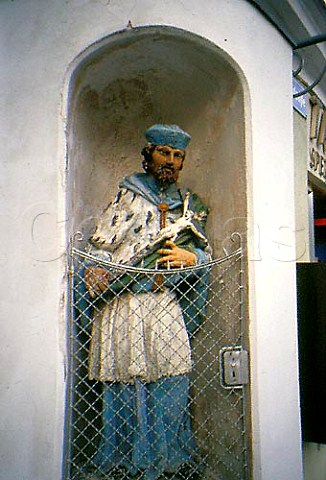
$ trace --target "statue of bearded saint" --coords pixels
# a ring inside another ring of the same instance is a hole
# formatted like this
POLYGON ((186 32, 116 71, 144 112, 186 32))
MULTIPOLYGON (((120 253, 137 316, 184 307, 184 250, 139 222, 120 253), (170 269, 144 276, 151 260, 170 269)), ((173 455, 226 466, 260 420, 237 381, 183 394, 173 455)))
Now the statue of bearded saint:
POLYGON ((162 478, 200 478, 200 464, 191 426, 189 376, 192 369, 190 338, 196 333, 205 313, 205 299, 208 276, 207 268, 187 269, 183 272, 181 268, 204 264, 210 260, 210 248, 205 233, 205 226, 208 210, 196 194, 179 184, 179 175, 183 167, 190 135, 175 125, 154 125, 145 132, 147 144, 142 151, 144 172, 131 175, 121 180, 116 198, 103 213, 95 232, 90 239, 88 252, 99 261, 84 264, 83 274, 85 291, 90 303, 98 306, 92 310, 92 327, 89 357, 89 379, 103 383, 103 402, 101 440, 91 465, 98 474, 113 475, 117 478, 141 478, 145 480, 156 480, 162 478), (120 264, 156 268, 156 274, 137 277, 128 276, 128 288, 122 288, 123 281, 117 279, 114 270, 99 264, 102 258, 120 264), (170 270, 169 275, 163 273, 166 268, 170 270), (157 273, 158 267, 163 274, 157 273))

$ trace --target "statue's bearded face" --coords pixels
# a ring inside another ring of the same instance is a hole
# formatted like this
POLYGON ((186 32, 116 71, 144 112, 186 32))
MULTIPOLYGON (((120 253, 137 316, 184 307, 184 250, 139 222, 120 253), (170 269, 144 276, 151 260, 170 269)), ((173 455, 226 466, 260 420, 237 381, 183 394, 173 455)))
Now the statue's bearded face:
POLYGON ((182 169, 185 152, 182 150, 163 145, 157 145, 152 152, 152 159, 148 166, 148 172, 163 186, 167 186, 174 183, 178 180, 180 170, 182 169))

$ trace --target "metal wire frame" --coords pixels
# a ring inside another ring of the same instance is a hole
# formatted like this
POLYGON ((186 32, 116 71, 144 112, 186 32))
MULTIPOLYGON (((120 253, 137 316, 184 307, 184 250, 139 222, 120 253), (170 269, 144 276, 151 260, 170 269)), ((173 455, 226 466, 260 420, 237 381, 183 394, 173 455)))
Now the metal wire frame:
MULTIPOLYGON (((297 50, 317 44, 326 41, 326 34, 321 34, 312 37, 301 42, 294 46, 293 49, 294 56, 296 56, 299 60, 299 64, 296 70, 292 72, 293 77, 295 78, 299 75, 302 70, 304 66, 304 61, 303 56, 299 54, 297 50)), ((320 73, 313 83, 308 86, 304 88, 299 92, 293 94, 293 98, 297 98, 306 94, 312 91, 314 87, 320 83, 326 72, 326 66, 325 64, 320 73)))
MULTIPOLYGON (((241 349, 245 333, 244 302, 244 254, 242 246, 230 254, 202 265, 177 269, 168 269, 164 271, 164 276, 189 273, 194 273, 200 269, 206 268, 210 270, 209 293, 206 304, 207 313, 205 320, 191 340, 192 348, 193 372, 191 376, 191 410, 192 426, 200 455, 201 469, 198 477, 192 477, 190 473, 177 474, 167 477, 173 480, 197 478, 211 480, 246 480, 249 476, 246 400, 246 389, 241 385, 222 388, 220 381, 221 371, 219 353, 222 347, 241 349)), ((70 257, 70 286, 69 290, 71 309, 68 329, 69 345, 69 367, 67 389, 67 403, 64 472, 64 480, 75 480, 105 478, 109 480, 117 477, 102 476, 101 468, 93 468, 93 474, 85 475, 85 466, 91 465, 101 437, 102 419, 101 419, 102 399, 101 382, 88 380, 87 361, 89 342, 88 326, 82 326, 75 315, 74 292, 78 275, 78 264, 89 261, 97 263, 118 273, 152 277, 163 271, 157 268, 152 269, 115 264, 109 261, 100 261, 91 255, 72 247, 70 257)), ((240 234, 234 234, 232 238, 241 242, 240 234)))

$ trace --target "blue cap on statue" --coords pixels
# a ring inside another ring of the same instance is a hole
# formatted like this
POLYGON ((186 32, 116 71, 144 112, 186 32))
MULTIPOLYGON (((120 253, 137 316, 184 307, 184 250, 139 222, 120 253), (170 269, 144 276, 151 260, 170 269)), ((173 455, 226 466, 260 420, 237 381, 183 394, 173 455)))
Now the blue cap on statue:
POLYGON ((178 149, 185 150, 190 142, 191 136, 186 132, 182 130, 179 126, 175 125, 156 124, 152 126, 145 132, 145 136, 148 142, 154 145, 166 145, 178 149))

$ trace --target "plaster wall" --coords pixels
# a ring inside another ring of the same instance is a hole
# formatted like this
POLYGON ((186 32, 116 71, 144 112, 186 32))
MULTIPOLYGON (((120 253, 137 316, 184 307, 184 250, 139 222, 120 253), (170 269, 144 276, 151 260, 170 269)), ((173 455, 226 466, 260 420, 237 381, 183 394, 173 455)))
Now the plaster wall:
POLYGON ((295 169, 295 196, 296 200, 295 204, 296 212, 296 253, 297 261, 302 262, 307 262, 311 261, 310 256, 309 219, 308 196, 308 180, 307 169, 309 153, 308 150, 308 133, 307 120, 298 113, 294 112, 294 151, 296 168, 295 169))
POLYGON ((246 110, 247 176, 249 231, 249 261, 251 364, 254 478, 268 480, 297 480, 302 478, 298 400, 296 337, 294 211, 294 171, 292 138, 291 49, 274 29, 246 1, 210 0, 204 2, 166 0, 162 2, 119 0, 28 0, 21 2, 5 0, 0 5, 2 46, 0 62, 2 91, 0 114, 2 192, 1 197, 2 232, 1 245, 1 269, 4 285, 1 298, 3 322, 1 342, 2 371, 0 480, 52 480, 61 478, 65 384, 65 274, 66 216, 65 211, 66 105, 69 77, 78 63, 78 54, 105 36, 125 28, 130 19, 134 26, 159 25, 173 26, 201 35, 217 45, 232 58, 244 85, 246 110))

